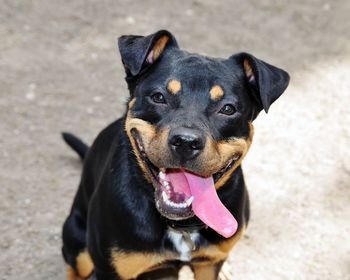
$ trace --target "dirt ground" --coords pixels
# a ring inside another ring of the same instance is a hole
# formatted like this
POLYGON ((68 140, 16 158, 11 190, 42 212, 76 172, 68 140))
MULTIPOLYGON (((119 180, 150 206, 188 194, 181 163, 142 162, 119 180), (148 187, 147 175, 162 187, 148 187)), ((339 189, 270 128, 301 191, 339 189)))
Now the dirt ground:
POLYGON ((268 115, 262 113, 255 122, 256 131, 253 145, 243 165, 252 202, 252 219, 245 237, 234 250, 226 267, 235 279, 255 280, 304 279, 333 279, 345 280, 350 279, 350 79, 350 21, 350 0, 310 0, 192 1, 114 1, 110 0, 40 1, 27 1, 1 0, 0 5, 0 223, 0 279, 65 279, 65 267, 61 258, 61 226, 68 212, 79 180, 81 165, 76 155, 65 146, 60 137, 60 131, 73 131, 90 143, 101 129, 123 113, 127 96, 124 74, 116 47, 116 38, 123 34, 148 34, 163 28, 172 30, 182 47, 195 52, 224 57, 240 51, 250 52, 258 57, 288 70, 292 78, 289 90, 272 106, 268 115))

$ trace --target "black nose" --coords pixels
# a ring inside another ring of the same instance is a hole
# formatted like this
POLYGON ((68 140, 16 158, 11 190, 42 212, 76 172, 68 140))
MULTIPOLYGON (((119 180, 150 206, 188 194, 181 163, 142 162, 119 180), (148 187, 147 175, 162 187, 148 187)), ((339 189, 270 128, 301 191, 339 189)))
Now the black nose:
POLYGON ((172 129, 169 135, 169 145, 174 155, 183 161, 189 160, 193 159, 198 156, 203 149, 205 143, 205 139, 199 131, 187 128, 175 128, 177 129, 172 129))

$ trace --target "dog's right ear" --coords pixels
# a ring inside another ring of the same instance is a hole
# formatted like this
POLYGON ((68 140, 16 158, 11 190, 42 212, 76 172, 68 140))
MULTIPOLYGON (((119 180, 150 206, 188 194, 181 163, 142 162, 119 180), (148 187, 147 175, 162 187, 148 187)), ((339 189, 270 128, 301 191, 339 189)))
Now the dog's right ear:
POLYGON ((287 72, 279 68, 254 57, 253 55, 246 53, 240 53, 230 57, 230 60, 233 60, 239 63, 243 69, 250 89, 253 95, 259 106, 259 109, 264 109, 267 114, 270 106, 273 102, 279 98, 286 89, 289 83, 290 78, 287 72))
POLYGON ((118 40, 118 45, 122 60, 124 66, 127 74, 128 75, 136 76, 145 68, 151 65, 157 61, 165 50, 171 47, 178 47, 176 40, 173 35, 169 32, 165 30, 161 30, 157 32, 148 36, 141 36, 129 35, 121 36, 118 40))

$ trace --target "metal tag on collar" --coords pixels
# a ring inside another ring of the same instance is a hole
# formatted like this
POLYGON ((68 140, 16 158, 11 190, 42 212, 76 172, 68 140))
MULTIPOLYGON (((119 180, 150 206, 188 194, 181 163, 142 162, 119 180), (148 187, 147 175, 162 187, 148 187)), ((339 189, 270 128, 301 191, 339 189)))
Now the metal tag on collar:
POLYGON ((196 246, 195 242, 192 238, 190 233, 186 231, 182 231, 182 233, 183 239, 192 251, 195 251, 196 250, 196 246))

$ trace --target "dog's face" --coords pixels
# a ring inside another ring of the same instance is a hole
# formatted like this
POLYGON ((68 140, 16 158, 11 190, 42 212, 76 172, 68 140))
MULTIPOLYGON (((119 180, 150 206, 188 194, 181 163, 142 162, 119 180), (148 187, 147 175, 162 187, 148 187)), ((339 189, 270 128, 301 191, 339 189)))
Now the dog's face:
POLYGON ((168 31, 160 31, 147 37, 133 36, 124 36, 119 39, 119 47, 127 75, 127 80, 131 94, 125 127, 139 164, 146 177, 154 185, 157 208, 161 214, 171 219, 185 219, 193 216, 192 200, 197 198, 192 196, 198 189, 196 180, 210 180, 203 185, 215 184, 216 189, 222 187, 245 156, 252 142, 253 132, 252 122, 262 109, 268 110, 270 104, 280 96, 288 85, 289 75, 282 70, 263 62, 248 54, 239 54, 226 59, 217 59, 190 53, 180 50, 173 36, 168 31))

